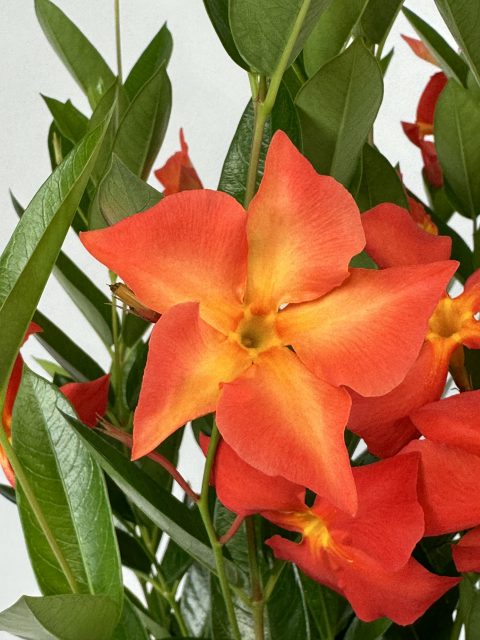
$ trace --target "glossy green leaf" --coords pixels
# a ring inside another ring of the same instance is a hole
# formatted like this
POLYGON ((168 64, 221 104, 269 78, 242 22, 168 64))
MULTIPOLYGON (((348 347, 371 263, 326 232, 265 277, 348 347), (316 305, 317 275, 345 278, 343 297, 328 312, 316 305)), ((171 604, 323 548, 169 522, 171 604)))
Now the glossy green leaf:
MULTIPOLYGON (((153 482, 150 477, 128 459, 114 447, 92 431, 82 425, 77 421, 70 419, 71 424, 80 435, 103 469, 115 482, 136 506, 155 524, 196 560, 211 570, 215 572, 215 564, 212 551, 205 541, 206 537, 197 512, 191 510, 169 493, 153 482)), ((241 579, 235 566, 227 560, 226 563, 232 584, 239 584, 241 579)))
POLYGON ((298 55, 321 13, 329 6, 331 0, 229 0, 229 11, 230 23, 234 41, 240 53, 252 70, 271 76, 279 64, 286 51, 288 55, 286 67, 290 65, 298 55))
POLYGON ((475 0, 435 0, 436 5, 449 29, 456 41, 478 83, 480 84, 480 40, 479 36, 480 22, 480 4, 475 0))
POLYGON ((383 77, 385 77, 393 57, 394 53, 394 49, 392 48, 386 55, 379 60, 379 63, 383 77))
POLYGON ((303 59, 306 71, 310 78, 329 60, 340 53, 347 42, 355 26, 358 22, 369 0, 334 0, 321 16, 305 44, 303 52, 303 59))
MULTIPOLYGON (((243 205, 244 201, 253 133, 254 120, 253 105, 251 100, 243 113, 227 154, 223 167, 218 188, 234 197, 243 205)), ((299 120, 290 94, 285 86, 281 85, 274 108, 265 128, 261 149, 257 175, 257 188, 262 177, 266 153, 273 133, 277 130, 281 130, 285 132, 296 146, 301 148, 301 136, 299 120)))
POLYGON ((306 602, 319 636, 321 640, 326 640, 335 637, 346 625, 351 615, 352 611, 350 606, 344 598, 335 592, 309 578, 302 574, 301 579, 304 591, 306 602))
POLYGON ((447 186, 454 198, 453 204, 457 206, 460 213, 472 219, 480 213, 480 144, 478 144, 478 133, 480 129, 480 104, 474 99, 469 91, 465 89, 454 80, 450 80, 441 94, 435 112, 435 122, 434 127, 436 148, 447 186))
POLYGON ((118 617, 118 608, 115 602, 106 596, 93 595, 70 594, 41 597, 24 596, 8 609, 0 613, 0 630, 8 632, 28 640, 110 640, 118 617))
POLYGON ((379 204, 387 202, 396 204, 408 210, 408 203, 405 191, 396 170, 392 167, 388 161, 376 148, 366 143, 363 149, 362 158, 362 176, 360 186, 355 198, 361 212, 363 212, 379 204))
POLYGON ((113 150, 133 173, 145 179, 147 178, 163 141, 171 110, 171 84, 163 64, 147 81, 138 92, 126 111, 120 123, 114 144, 113 150))
POLYGON ((437 61, 439 65, 448 77, 455 77, 460 82, 465 85, 467 80, 468 66, 458 53, 445 41, 443 37, 426 22, 408 8, 404 7, 403 12, 405 16, 425 45, 437 61))
POLYGON ((43 314, 37 310, 32 319, 42 328, 42 332, 35 334, 35 337, 57 362, 60 365, 77 381, 83 381, 92 380, 100 377, 106 373, 95 361, 43 314))
POLYGON ((99 99, 116 78, 101 55, 70 19, 54 4, 48 0, 35 0, 35 8, 38 20, 45 34, 55 51, 86 95, 92 107, 96 105, 99 99))
POLYGON ((4 387, 24 335, 52 269, 86 186, 102 140, 105 129, 105 124, 92 132, 79 144, 42 186, 26 209, 0 259, 0 334, 2 338, 2 348, 0 356, 0 390, 4 387))
POLYGON ((360 32, 372 43, 380 44, 385 41, 401 8, 404 0, 369 0, 366 8, 362 15, 360 23, 360 32))
POLYGON ((161 562, 161 568, 168 586, 172 585, 180 580, 192 564, 192 559, 187 553, 172 540, 170 538, 168 545, 161 562))
POLYGON ((224 48, 231 58, 241 67, 248 70, 248 66, 241 56, 236 46, 231 32, 229 20, 229 0, 203 0, 205 8, 212 24, 224 48))
POLYGON ((98 200, 101 212, 107 223, 111 225, 136 213, 145 211, 159 202, 162 198, 162 194, 133 173, 117 156, 113 153, 109 169, 99 185, 98 200))
POLYGON ((356 40, 346 51, 323 66, 302 88, 296 98, 296 102, 301 122, 305 154, 319 173, 331 175, 347 186, 354 177, 363 148, 373 124, 382 100, 383 92, 383 83, 382 74, 378 63, 360 40, 356 40))
POLYGON ((132 101, 143 86, 162 65, 166 68, 171 56, 173 46, 173 42, 171 34, 165 23, 141 55, 131 70, 124 84, 124 88, 127 96, 132 101))
POLYGON ((158 640, 163 640, 170 637, 169 632, 150 616, 150 612, 147 611, 142 603, 127 589, 125 590, 126 599, 146 629, 148 629, 153 637, 158 640))
POLYGON ((350 625, 344 638, 344 640, 382 640, 383 634, 392 624, 392 622, 383 618, 367 623, 355 618, 351 625, 350 625))
POLYGON ((127 366, 125 368, 125 395, 128 406, 132 411, 136 408, 138 401, 144 369, 145 369, 148 353, 148 343, 139 342, 132 351, 131 356, 131 360, 127 362, 127 366))
MULTIPOLYGON (((57 388, 25 368, 13 411, 12 428, 14 448, 46 520, 66 558, 80 593, 108 595, 118 606, 119 614, 123 596, 123 589, 118 552, 104 479, 101 471, 81 439, 68 423, 64 414, 75 415, 68 402, 57 388)), ((36 577, 43 594, 54 595, 70 592, 70 588, 63 572, 57 562, 20 485, 17 491, 17 500, 30 558, 36 577)))
POLYGON ((88 118, 83 114, 68 100, 64 103, 53 98, 43 96, 45 102, 60 132, 69 140, 74 144, 80 141, 85 134, 87 128, 88 118))
POLYGON ((111 640, 150 640, 150 637, 140 617, 132 604, 125 597, 122 613, 122 617, 118 623, 111 640))
POLYGON ((210 617, 211 603, 210 576, 208 571, 202 566, 195 563, 190 568, 187 573, 180 602, 180 607, 190 633, 195 637, 209 636, 210 632, 210 617))
POLYGON ((268 604, 267 609, 268 628, 272 639, 279 640, 290 640, 297 637, 307 640, 311 637, 307 606, 302 586, 297 569, 292 564, 288 564, 279 578, 268 604))
MULTIPOLYGON (((211 640, 231 640, 233 636, 229 622, 223 597, 218 579, 214 575, 210 575, 210 583, 211 599, 210 610, 211 640)), ((256 635, 255 633, 252 609, 242 600, 233 594, 233 602, 241 639, 244 640, 255 640, 256 635)))
POLYGON ((116 530, 116 534, 120 555, 122 565, 131 569, 143 572, 148 574, 151 569, 151 560, 137 538, 132 536, 126 531, 117 527, 116 530))

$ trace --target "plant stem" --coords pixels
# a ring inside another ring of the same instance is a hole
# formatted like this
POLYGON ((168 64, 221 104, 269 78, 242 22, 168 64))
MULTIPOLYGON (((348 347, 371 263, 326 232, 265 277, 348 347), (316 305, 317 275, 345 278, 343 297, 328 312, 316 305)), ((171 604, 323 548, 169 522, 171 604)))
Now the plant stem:
POLYGON ((255 640, 264 640, 264 605, 265 605, 257 556, 257 549, 255 533, 255 523, 253 517, 246 518, 247 543, 251 585, 251 598, 254 623, 255 636, 255 640))
POLYGON ((168 603, 172 611, 180 629, 182 636, 188 636, 188 630, 183 616, 173 593, 169 589, 160 573, 157 574, 158 581, 153 577, 141 571, 133 569, 133 572, 138 578, 152 585, 153 589, 159 593, 168 603))
POLYGON ((67 581, 72 593, 80 593, 79 587, 65 556, 52 532, 48 523, 26 476, 20 461, 17 456, 2 426, 0 424, 0 445, 4 450, 15 474, 16 481, 20 486, 53 553, 67 581))
POLYGON ((234 640, 241 640, 241 637, 236 617, 231 593, 226 574, 222 550, 222 547, 215 531, 209 509, 208 499, 210 479, 215 455, 220 439, 220 435, 216 423, 214 423, 206 459, 202 483, 200 498, 197 504, 201 516, 214 554, 220 585, 226 608, 228 620, 229 620, 234 640))
MULTIPOLYGON (((112 366, 112 384, 115 394, 115 414, 118 421, 121 425, 123 422, 123 411, 124 407, 123 396, 123 347, 121 339, 119 323, 114 294, 112 294, 112 331, 113 343, 112 366)), ((113 284, 116 280, 116 274, 110 271, 110 279, 113 284)))
POLYGON ((116 58, 117 62, 117 74, 120 85, 123 81, 122 59, 121 50, 121 42, 120 19, 120 0, 114 0, 115 29, 116 58))
POLYGON ((270 576, 265 587, 264 592, 264 598, 265 602, 268 602, 283 571, 287 564, 287 561, 277 561, 277 563, 272 574, 270 576))
POLYGON ((259 160, 265 124, 269 115, 262 104, 256 104, 254 107, 255 114, 254 119, 254 129, 252 143, 251 153, 248 171, 244 203, 245 208, 247 208, 251 201, 255 193, 259 160))

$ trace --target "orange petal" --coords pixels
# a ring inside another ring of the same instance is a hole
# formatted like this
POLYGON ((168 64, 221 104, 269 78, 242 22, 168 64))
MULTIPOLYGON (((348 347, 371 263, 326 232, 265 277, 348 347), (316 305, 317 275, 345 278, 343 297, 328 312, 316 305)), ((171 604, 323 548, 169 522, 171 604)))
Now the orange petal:
MULTIPOLYGON (((246 215, 241 206, 231 197, 223 193, 204 190, 176 194, 164 199, 148 211, 134 215, 108 228, 81 234, 82 243, 94 256, 122 278, 144 305, 162 314, 176 304, 184 302, 201 302, 201 317, 224 328, 225 318, 235 314, 243 295, 246 275, 246 215)), ((234 329, 230 320, 227 329, 234 329)))
POLYGON ((427 332, 428 320, 459 263, 449 261, 416 266, 398 267, 382 270, 353 269, 350 278, 341 286, 319 300, 299 305, 290 305, 278 315, 276 327, 285 344, 292 345, 302 361, 319 377, 336 386, 347 385, 362 395, 372 396, 385 394, 400 384, 416 360, 427 332))
POLYGON ((421 96, 417 109, 417 123, 422 123, 432 125, 434 121, 434 113, 438 99, 447 82, 447 76, 442 72, 438 72, 431 77, 426 87, 421 96))
POLYGON ((198 175, 191 162, 188 152, 188 146, 185 141, 183 130, 180 128, 180 141, 181 149, 168 159, 164 166, 155 171, 155 175, 165 188, 164 191, 165 196, 187 190, 202 189, 202 184, 198 175))
POLYGON ((420 58, 438 67, 439 66, 438 62, 426 46, 421 40, 414 38, 401 34, 401 36, 405 42, 409 45, 412 51, 420 58))
POLYGON ((417 264, 448 260, 451 253, 451 237, 433 235, 425 231, 414 222, 408 212, 395 204, 381 204, 366 212, 361 216, 366 238, 366 250, 380 268, 417 264))
POLYGON ((334 388, 313 376, 290 350, 283 348, 275 348, 260 354, 251 368, 243 375, 231 383, 224 385, 217 411, 218 426, 227 443, 249 464, 268 475, 279 475, 297 484, 308 487, 348 512, 354 512, 356 508, 356 492, 348 456, 344 442, 344 430, 350 407, 350 399, 344 390, 334 388))
POLYGON ((401 383, 387 394, 377 397, 364 397, 352 391, 352 407, 348 427, 364 439, 371 453, 382 458, 392 456, 411 440, 421 435, 408 417, 412 411, 441 397, 447 378, 450 354, 452 349, 447 341, 437 340, 432 342, 426 341, 423 345, 418 358, 401 383))
POLYGON ((459 572, 480 572, 480 527, 477 527, 463 536, 458 544, 452 546, 452 554, 456 567, 459 572))
POLYGON ((227 339, 200 318, 197 303, 185 303, 170 309, 154 326, 151 337, 147 362, 138 404, 134 419, 134 441, 132 453, 133 459, 146 455, 178 428, 191 420, 214 410, 220 393, 220 384, 234 379, 249 367, 251 362, 247 351, 234 342, 227 339))
POLYGON ((86 425, 90 427, 95 427, 99 419, 104 416, 107 409, 110 379, 110 375, 108 374, 92 381, 77 383, 69 383, 60 387, 60 391, 66 396, 72 405, 81 421, 86 425))
POLYGON ((352 257, 363 249, 365 242, 358 209, 349 192, 331 177, 320 176, 294 146, 283 132, 278 131, 273 138, 267 155, 264 176, 257 194, 249 206, 247 234, 249 247, 247 301, 252 303, 257 311, 269 311, 286 302, 300 302, 313 299, 327 292, 342 282, 348 275, 348 265, 352 257))

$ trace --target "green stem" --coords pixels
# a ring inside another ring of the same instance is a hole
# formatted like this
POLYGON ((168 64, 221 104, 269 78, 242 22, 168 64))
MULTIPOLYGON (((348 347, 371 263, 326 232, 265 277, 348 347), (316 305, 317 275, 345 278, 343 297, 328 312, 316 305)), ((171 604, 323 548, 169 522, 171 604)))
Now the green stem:
POLYGON ((120 16, 120 0, 114 0, 115 27, 115 37, 116 51, 117 69, 117 73, 118 79, 120 84, 122 84, 123 73, 122 66, 121 43, 120 16))
MULTIPOLYGON (((122 424, 123 420, 123 411, 124 407, 123 396, 123 348, 116 305, 116 299, 112 293, 112 335, 113 339, 112 368, 112 384, 115 394, 115 414, 118 421, 122 424)), ((113 284, 116 280, 116 274, 110 271, 110 279, 113 284)))
POLYGON ((12 467, 15 474, 16 481, 20 486, 54 555, 67 581, 72 593, 81 593, 75 577, 56 539, 53 534, 27 478, 23 470, 23 468, 4 430, 0 424, 0 444, 4 451, 12 467))
POLYGON ((254 128, 251 153, 247 177, 244 205, 246 209, 255 195, 258 167, 265 124, 269 115, 264 108, 262 104, 256 104, 254 107, 255 112, 254 121, 254 128))
POLYGON ((330 620, 328 612, 328 608, 326 604, 324 595, 325 591, 323 585, 320 588, 320 595, 319 599, 322 611, 322 618, 325 624, 325 630, 322 629, 322 640, 334 640, 334 636, 333 631, 331 627, 330 620))
POLYGON ((252 609, 254 622, 255 640, 264 640, 264 606, 265 604, 262 589, 261 578, 258 564, 256 539, 255 534, 255 523, 253 517, 246 518, 247 543, 251 585, 251 595, 252 609))
POLYGON ((229 620, 234 640, 241 640, 241 637, 236 617, 231 593, 226 574, 221 544, 215 531, 209 509, 208 499, 210 479, 216 451, 220 440, 220 434, 215 423, 214 423, 206 459, 202 483, 200 498, 197 504, 203 522, 214 554, 219 581, 227 612, 227 616, 229 620))
POLYGON ((287 565, 287 561, 277 561, 273 572, 270 576, 266 584, 264 591, 264 598, 265 602, 268 602, 282 573, 284 569, 287 565))
POLYGON ((158 593, 167 601, 171 609, 178 624, 182 636, 188 636, 188 629, 185 621, 174 595, 168 588, 163 577, 160 573, 157 576, 158 582, 151 576, 141 571, 133 570, 134 573, 139 579, 149 583, 153 588, 158 593))

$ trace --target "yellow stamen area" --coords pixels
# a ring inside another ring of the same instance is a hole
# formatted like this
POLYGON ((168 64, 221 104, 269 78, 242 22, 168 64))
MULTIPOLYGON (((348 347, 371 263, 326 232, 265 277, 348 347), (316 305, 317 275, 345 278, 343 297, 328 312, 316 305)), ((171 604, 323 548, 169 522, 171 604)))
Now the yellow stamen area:
POLYGON ((420 136, 422 138, 429 135, 433 135, 434 131, 434 128, 432 123, 427 123, 420 121, 417 124, 420 136))
POLYGON ((474 317, 473 310, 466 308, 464 296, 453 299, 448 296, 440 301, 429 321, 429 330, 428 339, 441 338, 445 338, 453 340, 458 343, 462 343, 462 330, 467 322, 471 322, 474 317))
POLYGON ((235 330, 229 334, 230 339, 236 342, 249 351, 253 358, 262 352, 274 347, 283 346, 275 328, 276 312, 271 312, 267 314, 254 314, 249 306, 244 311, 243 316, 235 330))

